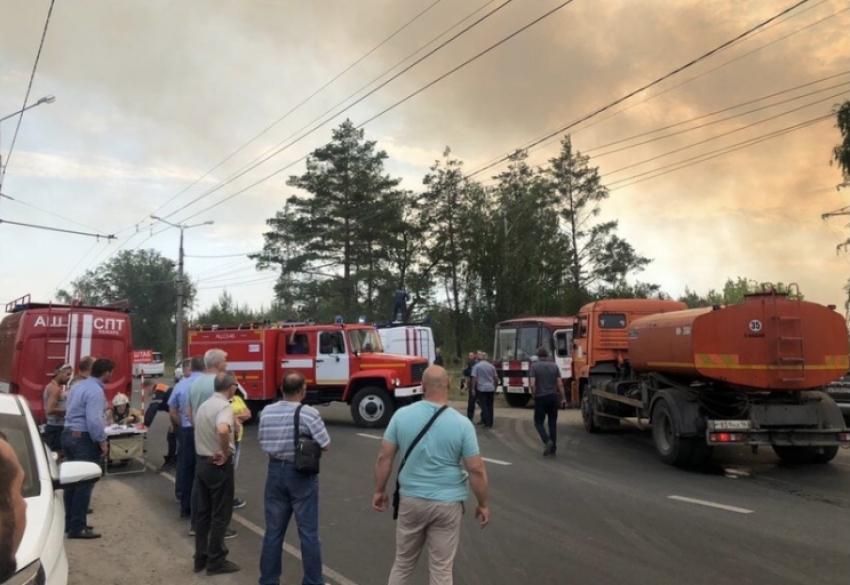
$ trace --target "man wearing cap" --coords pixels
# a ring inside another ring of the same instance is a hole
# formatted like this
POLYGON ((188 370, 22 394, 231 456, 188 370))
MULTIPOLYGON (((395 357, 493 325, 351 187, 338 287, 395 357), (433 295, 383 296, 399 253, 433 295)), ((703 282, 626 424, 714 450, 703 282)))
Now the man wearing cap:
POLYGON ((43 394, 43 400, 46 419, 44 430, 44 439, 47 446, 61 457, 62 453, 61 438, 65 423, 65 412, 68 393, 67 385, 73 373, 73 367, 67 363, 56 367, 52 380, 45 388, 43 394))
MULTIPOLYGON (((99 464, 108 451, 108 445, 104 422, 104 415, 107 405, 104 387, 110 380, 115 364, 109 359, 97 359, 92 366, 90 377, 79 382, 70 390, 67 402, 65 426, 62 436, 62 444, 67 461, 89 461, 99 464)), ((87 526, 87 514, 94 485, 90 484, 77 488, 65 490, 66 527, 68 538, 81 539, 99 539, 101 535, 87 526)))

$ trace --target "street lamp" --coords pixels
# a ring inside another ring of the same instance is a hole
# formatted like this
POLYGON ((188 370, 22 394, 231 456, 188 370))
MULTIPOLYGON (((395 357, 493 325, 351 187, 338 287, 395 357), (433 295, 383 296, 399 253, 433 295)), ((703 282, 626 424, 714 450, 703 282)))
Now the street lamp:
MULTIPOLYGON (((16 112, 0 118, 0 123, 6 120, 19 115, 28 110, 43 104, 51 104, 56 100, 55 96, 49 95, 41 98, 34 103, 16 112)), ((2 187, 2 182, 5 175, 5 168, 2 161, 2 152, 0 148, 0 185, 2 187)), ((2 146, 2 141, 0 141, 0 147, 2 146)))
POLYGON ((167 224, 180 230, 180 237, 178 263, 177 297, 176 330, 175 368, 180 368, 183 357, 183 334, 184 312, 184 249, 183 245, 184 239, 184 230, 207 225, 211 225, 215 222, 212 220, 200 223, 188 225, 184 224, 176 224, 154 215, 150 215, 151 219, 167 224))

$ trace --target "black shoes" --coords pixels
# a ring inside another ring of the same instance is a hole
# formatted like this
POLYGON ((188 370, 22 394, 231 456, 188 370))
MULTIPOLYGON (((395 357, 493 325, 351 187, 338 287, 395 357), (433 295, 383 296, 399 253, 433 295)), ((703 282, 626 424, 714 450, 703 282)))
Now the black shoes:
POLYGON ((194 573, 198 573, 204 570, 207 566, 207 561, 206 557, 201 559, 195 559, 194 563, 194 567, 193 569, 194 573))
POLYGON ((554 455, 556 450, 556 446, 553 440, 548 440, 543 452, 543 457, 554 455))
POLYGON ((69 533, 66 538, 73 539, 94 539, 101 538, 101 534, 93 531, 88 526, 84 531, 77 533, 69 533))
POLYGON ((228 560, 224 560, 224 561, 216 565, 208 565, 206 571, 206 575, 215 575, 233 573, 237 572, 242 569, 240 566, 228 560))
POLYGON ((160 473, 176 468, 176 458, 171 458, 167 457, 164 457, 165 461, 162 466, 161 466, 156 469, 156 473, 160 473))

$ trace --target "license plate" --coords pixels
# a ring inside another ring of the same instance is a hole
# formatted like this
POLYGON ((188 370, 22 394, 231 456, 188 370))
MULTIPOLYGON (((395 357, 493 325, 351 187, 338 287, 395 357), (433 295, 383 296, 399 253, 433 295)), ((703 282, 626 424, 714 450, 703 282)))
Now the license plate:
POLYGON ((516 386, 508 386, 507 388, 507 392, 510 393, 521 393, 519 394, 525 393, 525 389, 524 387, 516 386))
POLYGON ((748 420, 715 420, 709 421, 709 425, 712 430, 749 430, 751 427, 751 422, 748 420))

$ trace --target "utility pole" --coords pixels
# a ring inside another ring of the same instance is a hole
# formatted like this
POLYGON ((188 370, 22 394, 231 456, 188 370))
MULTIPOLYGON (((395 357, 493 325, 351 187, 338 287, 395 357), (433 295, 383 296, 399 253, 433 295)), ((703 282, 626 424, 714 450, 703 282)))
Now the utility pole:
POLYGON ((157 216, 151 215, 152 219, 159 221, 176 228, 180 230, 178 261, 177 296, 176 319, 175 336, 176 334, 175 353, 175 369, 179 368, 183 358, 183 340, 184 318, 185 287, 184 276, 184 230, 205 225, 212 225, 214 221, 208 221, 201 223, 189 225, 183 224, 175 224, 157 216))

